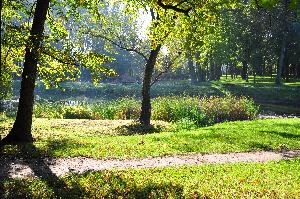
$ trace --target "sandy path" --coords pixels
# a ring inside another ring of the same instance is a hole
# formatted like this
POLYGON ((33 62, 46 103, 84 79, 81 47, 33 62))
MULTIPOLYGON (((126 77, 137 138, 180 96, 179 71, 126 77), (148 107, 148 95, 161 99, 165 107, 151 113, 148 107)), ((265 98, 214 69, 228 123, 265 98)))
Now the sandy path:
POLYGON ((96 171, 131 168, 143 168, 164 167, 171 166, 194 165, 199 165, 207 163, 211 163, 215 164, 222 163, 249 162, 263 162, 287 159, 300 156, 300 150, 293 150, 295 151, 273 152, 264 151, 260 152, 238 153, 216 154, 208 154, 204 155, 200 154, 180 155, 160 157, 154 157, 139 159, 108 159, 104 160, 80 157, 72 158, 44 159, 5 159, 0 162, 0 180, 5 177, 16 178, 38 177, 43 173, 51 173, 51 175, 61 176, 70 173, 83 173, 87 171, 96 171), (35 171, 40 170, 40 173, 35 171))

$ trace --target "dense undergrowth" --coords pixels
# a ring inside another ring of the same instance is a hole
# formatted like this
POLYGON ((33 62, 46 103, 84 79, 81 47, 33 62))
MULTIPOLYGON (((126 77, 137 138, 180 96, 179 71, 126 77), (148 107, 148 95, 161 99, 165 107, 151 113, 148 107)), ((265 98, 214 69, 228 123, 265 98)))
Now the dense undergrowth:
MULTIPOLYGON (((159 97, 154 99, 152 105, 152 119, 170 122, 179 122, 186 121, 200 126, 204 126, 226 121, 232 121, 254 119, 258 113, 258 107, 254 104, 253 100, 243 97, 227 96, 223 97, 198 98, 194 97, 159 97)), ((83 102, 74 104, 41 102, 35 105, 34 115, 38 118, 53 118, 76 119, 107 119, 111 120, 116 119, 138 119, 140 111, 140 101, 130 98, 124 98, 119 100, 109 101, 105 101, 89 104, 83 102)))

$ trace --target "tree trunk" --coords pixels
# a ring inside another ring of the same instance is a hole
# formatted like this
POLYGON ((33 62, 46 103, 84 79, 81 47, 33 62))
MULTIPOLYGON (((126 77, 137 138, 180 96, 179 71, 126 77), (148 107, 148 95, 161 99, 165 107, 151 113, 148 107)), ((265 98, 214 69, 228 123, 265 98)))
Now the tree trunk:
POLYGON ((227 80, 228 77, 228 65, 230 64, 226 64, 225 67, 225 76, 227 80))
POLYGON ((286 38, 284 37, 282 42, 282 46, 281 47, 279 60, 277 69, 277 73, 275 82, 278 86, 279 85, 283 82, 281 82, 281 77, 284 66, 284 64, 286 53, 286 38))
POLYGON ((300 63, 299 63, 295 66, 296 68, 296 73, 295 71, 296 75, 295 73, 296 78, 300 78, 300 63))
POLYGON ((215 80, 219 81, 221 79, 222 75, 222 71, 221 64, 216 62, 215 62, 215 80))
POLYGON ((6 144, 23 143, 28 142, 32 142, 31 128, 32 124, 32 118, 34 98, 34 92, 35 82, 37 75, 37 65, 39 54, 39 50, 43 37, 44 26, 48 9, 49 8, 50 0, 37 0, 33 21, 32 27, 30 32, 30 36, 25 51, 25 59, 22 77, 18 109, 16 119, 12 129, 8 135, 2 140, 0 145, 6 144))
POLYGON ((158 45, 155 49, 151 50, 151 52, 148 60, 147 61, 145 69, 143 82, 142 93, 142 101, 141 114, 139 119, 141 124, 148 126, 150 125, 151 113, 151 99, 150 92, 152 76, 156 62, 157 57, 159 52, 161 48, 161 45, 158 45))
POLYGON ((266 76, 266 60, 263 60, 262 71, 262 75, 265 76, 266 76))
POLYGON ((289 82, 290 71, 289 64, 286 63, 285 66, 285 78, 286 82, 289 82))
POLYGON ((191 84, 194 85, 197 83, 197 79, 195 69, 193 62, 191 51, 189 49, 188 54, 188 58, 187 56, 188 60, 188 65, 189 73, 191 80, 191 84))
POLYGON ((205 82, 206 80, 206 72, 204 67, 203 69, 203 65, 202 67, 199 61, 200 59, 200 52, 197 52, 195 56, 197 61, 196 62, 196 67, 197 71, 196 69, 197 82, 205 82))
POLYGON ((242 64, 243 64, 241 74, 242 79, 248 81, 248 66, 246 61, 243 61, 242 64))
POLYGON ((210 61, 210 70, 209 68, 210 72, 209 79, 211 81, 215 80, 215 63, 212 61, 210 61))

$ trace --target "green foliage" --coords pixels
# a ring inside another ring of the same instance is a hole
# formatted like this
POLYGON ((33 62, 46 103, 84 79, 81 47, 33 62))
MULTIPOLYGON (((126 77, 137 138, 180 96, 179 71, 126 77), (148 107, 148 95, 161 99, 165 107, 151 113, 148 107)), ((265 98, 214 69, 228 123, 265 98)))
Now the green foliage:
POLYGON ((296 159, 265 163, 243 163, 216 165, 189 166, 165 168, 145 169, 132 169, 98 172, 89 172, 80 175, 76 174, 72 174, 68 176, 59 178, 27 179, 6 179, 0 183, 3 188, 5 198, 53 198, 57 197, 64 198, 164 198, 257 198, 299 198, 300 194, 299 188, 300 178, 299 172, 300 168, 300 158, 296 159))
POLYGON ((224 97, 216 97, 204 98, 200 99, 191 97, 180 97, 156 98, 153 102, 153 120, 160 120, 176 122, 185 119, 191 121, 195 124, 200 126, 207 125, 227 121, 231 121, 253 119, 258 115, 258 109, 252 100, 242 97, 226 96, 224 97))
POLYGON ((88 107, 84 106, 67 106, 64 108, 64 112, 63 114, 64 118, 69 119, 93 119, 93 116, 91 115, 91 111, 88 107))
MULTIPOLYGON (((92 14, 83 9, 87 7, 92 9, 88 10, 94 13, 102 3, 98 1, 75 1, 77 2, 64 1, 52 1, 48 11, 43 40, 39 54, 38 67, 38 76, 47 88, 52 87, 58 87, 61 82, 69 80, 75 80, 80 77, 81 68, 85 68, 91 72, 93 81, 97 83, 105 76, 114 76, 116 72, 103 65, 113 60, 101 52, 86 48, 87 43, 76 30, 84 20, 84 16, 92 14)), ((4 99, 9 93, 10 84, 13 74, 20 75, 22 68, 23 59, 25 55, 25 47, 31 45, 27 42, 28 38, 33 16, 33 10, 35 5, 35 1, 23 1, 17 0, 12 2, 5 0, 1 3, 1 44, 0 97, 4 99)))
POLYGON ((35 117, 48 118, 54 118, 77 119, 107 119, 111 120, 116 119, 137 119, 139 115, 139 102, 133 99, 129 98, 123 98, 118 100, 110 101, 104 101, 96 103, 89 104, 81 103, 71 106, 67 104, 61 103, 50 103, 46 102, 36 103, 34 113, 35 117))
MULTIPOLYGON (((177 122, 186 119, 199 126, 203 126, 226 121, 231 121, 253 119, 258 115, 258 109, 253 101, 244 97, 239 97, 227 96, 225 97, 216 97, 199 99, 195 97, 160 97, 153 99, 152 118, 154 120, 160 120, 170 122, 177 122)), ((140 102, 136 100, 128 98, 122 98, 114 101, 94 103, 95 104, 79 104, 72 106, 59 103, 38 103, 36 104, 34 113, 35 117, 50 118, 81 119, 138 119, 139 115, 140 102)))
POLYGON ((215 97, 205 98, 200 101, 200 106, 202 111, 206 118, 212 122, 213 123, 217 123, 227 121, 245 120, 250 119, 255 119, 258 114, 258 107, 254 104, 253 100, 243 97, 239 97, 229 96, 231 95, 224 97, 215 97))
POLYGON ((198 124, 205 123, 203 120, 204 118, 203 112, 202 112, 200 107, 199 106, 199 100, 198 98, 188 97, 159 97, 154 100, 153 101, 153 111, 152 116, 154 120, 162 120, 171 122, 175 122, 179 121, 183 119, 188 119, 198 124))

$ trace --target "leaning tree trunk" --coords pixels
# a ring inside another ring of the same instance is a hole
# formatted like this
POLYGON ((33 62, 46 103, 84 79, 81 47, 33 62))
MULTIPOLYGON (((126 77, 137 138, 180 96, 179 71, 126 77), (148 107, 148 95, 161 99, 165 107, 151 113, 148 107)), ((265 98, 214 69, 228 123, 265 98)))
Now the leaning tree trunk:
POLYGON ((34 98, 34 94, 35 82, 37 75, 37 65, 39 54, 39 49, 43 39, 43 34, 47 11, 49 7, 50 0, 37 0, 33 21, 32 27, 30 32, 30 36, 25 50, 25 59, 22 77, 18 109, 16 119, 12 129, 8 135, 1 141, 1 145, 8 144, 18 143, 23 142, 32 142, 31 128, 32 124, 32 118, 34 98))
POLYGON ((150 125, 151 111, 151 107, 150 92, 152 76, 156 62, 157 57, 159 52, 161 48, 161 45, 158 45, 155 49, 151 50, 151 52, 148 60, 147 61, 145 69, 143 82, 142 93, 142 103, 140 119, 139 119, 141 124, 149 126, 150 125))

